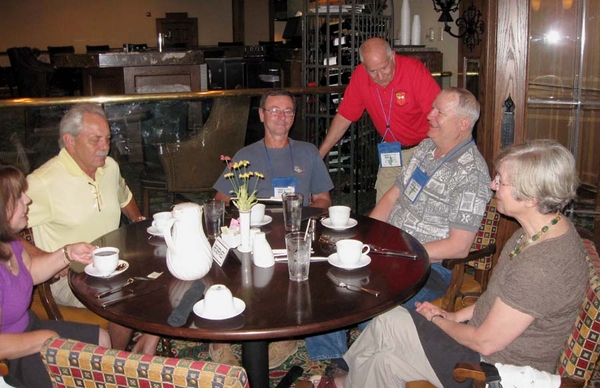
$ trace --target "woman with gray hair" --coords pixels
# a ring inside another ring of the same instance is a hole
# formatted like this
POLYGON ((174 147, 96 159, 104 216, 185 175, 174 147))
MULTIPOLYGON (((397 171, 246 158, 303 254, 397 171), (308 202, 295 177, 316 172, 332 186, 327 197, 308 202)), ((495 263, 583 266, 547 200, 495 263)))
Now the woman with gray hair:
POLYGON ((584 296, 588 275, 584 248, 577 232, 569 220, 560 213, 564 206, 574 198, 578 182, 574 158, 566 148, 552 140, 538 140, 510 147, 500 153, 496 159, 497 175, 489 187, 495 191, 498 212, 517 220, 521 226, 505 244, 487 289, 475 304, 456 312, 446 312, 428 302, 421 303, 414 312, 398 307, 376 318, 360 336, 344 357, 351 370, 345 379, 323 380, 320 386, 339 387, 403 387, 406 381, 427 380, 437 387, 459 387, 452 377, 453 366, 458 362, 478 363, 481 358, 488 362, 530 367, 554 374, 560 350, 569 334, 584 296))

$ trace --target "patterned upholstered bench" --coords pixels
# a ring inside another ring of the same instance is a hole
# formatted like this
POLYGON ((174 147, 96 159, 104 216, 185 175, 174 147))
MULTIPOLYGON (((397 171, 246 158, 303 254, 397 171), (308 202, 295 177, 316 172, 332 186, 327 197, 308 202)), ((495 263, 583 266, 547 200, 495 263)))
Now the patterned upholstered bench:
POLYGON ((53 383, 56 388, 70 387, 95 388, 100 386, 106 388, 131 387, 171 388, 178 387, 234 388, 249 388, 247 373, 242 367, 222 364, 184 359, 159 357, 132 353, 66 339, 58 339, 54 338, 48 340, 42 348, 41 355, 53 383))

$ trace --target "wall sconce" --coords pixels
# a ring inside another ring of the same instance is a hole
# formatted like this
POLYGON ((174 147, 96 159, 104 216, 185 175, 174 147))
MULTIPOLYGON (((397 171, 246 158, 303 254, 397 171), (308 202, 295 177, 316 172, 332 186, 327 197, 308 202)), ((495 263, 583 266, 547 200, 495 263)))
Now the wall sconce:
MULTIPOLYGON (((541 6, 541 0, 532 0, 531 3, 532 9, 535 11, 539 11, 541 6)), ((573 0, 562 0, 562 3, 563 9, 567 10, 571 9, 571 8, 573 4, 573 0)))
POLYGON ((444 22, 444 31, 450 35, 461 40, 471 52, 475 45, 481 44, 481 39, 480 34, 484 34, 484 21, 481 19, 482 15, 481 11, 476 8, 474 4, 470 5, 462 16, 455 21, 459 29, 459 34, 452 33, 451 28, 448 23, 454 21, 450 13, 457 11, 461 0, 432 0, 435 12, 441 12, 438 22, 444 22))
POLYGON ((568 10, 572 7, 573 1, 574 0, 562 0, 563 8, 563 9, 568 10))

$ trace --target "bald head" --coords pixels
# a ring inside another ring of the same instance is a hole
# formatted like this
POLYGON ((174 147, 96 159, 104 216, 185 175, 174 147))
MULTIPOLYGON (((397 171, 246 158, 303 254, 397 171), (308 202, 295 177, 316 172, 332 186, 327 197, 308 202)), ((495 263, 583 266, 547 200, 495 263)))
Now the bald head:
POLYGON ((364 62, 365 58, 368 58, 376 56, 381 56, 391 58, 393 58, 394 54, 388 42, 383 39, 379 38, 370 38, 361 44, 359 50, 359 54, 361 63, 364 62))
POLYGON ((394 76, 395 66, 395 56, 388 42, 380 38, 372 38, 365 41, 360 47, 359 54, 361 62, 366 70, 372 81, 385 88, 392 80, 394 76))

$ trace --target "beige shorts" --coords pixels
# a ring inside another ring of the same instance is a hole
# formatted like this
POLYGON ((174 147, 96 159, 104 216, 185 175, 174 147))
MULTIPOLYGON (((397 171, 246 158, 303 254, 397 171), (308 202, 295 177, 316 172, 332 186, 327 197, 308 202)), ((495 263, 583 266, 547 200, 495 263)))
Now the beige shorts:
MULTIPOLYGON (((377 178, 375 185, 376 191, 376 204, 394 184, 398 175, 400 174, 402 167, 386 167, 382 168, 380 167, 378 171, 377 178)), ((416 149, 416 146, 409 149, 402 150, 402 159, 403 167, 407 165, 412 157, 416 149)))
POLYGON ((65 306, 75 307, 82 308, 86 308, 75 296, 69 286, 67 276, 63 276, 57 281, 51 284, 52 293, 57 304, 65 306))

